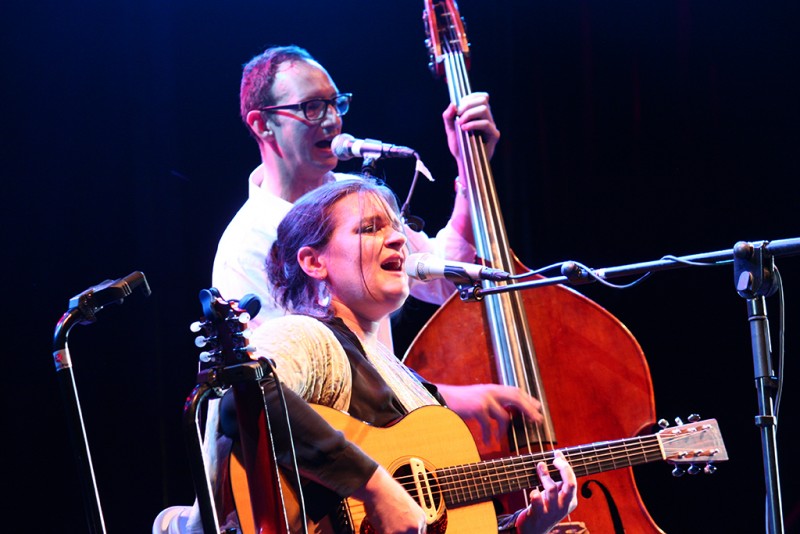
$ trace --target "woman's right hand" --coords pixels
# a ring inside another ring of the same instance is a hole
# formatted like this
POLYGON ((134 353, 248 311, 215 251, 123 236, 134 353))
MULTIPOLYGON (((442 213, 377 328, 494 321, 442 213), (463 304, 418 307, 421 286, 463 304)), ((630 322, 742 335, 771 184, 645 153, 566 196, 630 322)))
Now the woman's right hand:
POLYGON ((418 534, 426 532, 426 525, 425 514, 419 505, 399 483, 382 467, 380 466, 364 486, 352 495, 365 503, 366 518, 378 532, 389 534, 418 534))

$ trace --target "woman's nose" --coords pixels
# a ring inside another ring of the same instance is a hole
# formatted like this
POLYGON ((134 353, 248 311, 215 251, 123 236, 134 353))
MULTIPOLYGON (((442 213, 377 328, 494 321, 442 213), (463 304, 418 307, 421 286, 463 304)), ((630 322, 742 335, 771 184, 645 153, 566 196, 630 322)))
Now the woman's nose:
POLYGON ((386 245, 390 247, 398 250, 406 245, 407 239, 403 231, 396 228, 392 227, 390 235, 386 238, 386 245))

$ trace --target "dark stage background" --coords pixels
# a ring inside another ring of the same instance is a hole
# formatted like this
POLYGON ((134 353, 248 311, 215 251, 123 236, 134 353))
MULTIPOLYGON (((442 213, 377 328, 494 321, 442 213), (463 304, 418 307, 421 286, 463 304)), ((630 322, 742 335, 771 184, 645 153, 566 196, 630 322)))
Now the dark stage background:
MULTIPOLYGON (((447 152, 440 116, 447 102, 445 85, 428 74, 420 2, 116 1, 56 2, 4 1, 0 26, 3 59, 2 138, 4 286, 10 291, 4 305, 6 486, 7 525, 34 532, 85 532, 79 483, 51 354, 52 333, 70 298, 90 286, 141 269, 154 291, 149 299, 136 295, 102 312, 96 325, 75 327, 69 344, 109 533, 148 532, 155 515, 167 505, 192 503, 193 493, 180 424, 184 399, 194 385, 197 354, 188 325, 199 317, 198 290, 208 287, 217 239, 246 196, 246 177, 258 161, 258 151, 238 119, 238 87, 241 65, 267 45, 293 43, 307 47, 328 68, 341 90, 356 93, 344 131, 415 147, 439 181, 420 184, 413 208, 435 230, 445 221, 439 206, 450 203, 455 166, 447 152)), ((798 93, 798 3, 789 1, 546 2, 461 0, 473 49, 472 89, 489 91, 502 137, 493 165, 513 249, 528 267, 569 259, 601 267, 732 248, 737 241, 798 237, 798 93)), ((626 292, 595 286, 579 289, 619 317, 641 342, 651 367, 658 417, 686 416, 692 412, 718 418, 732 459, 714 476, 674 479, 665 463, 636 469, 643 499, 658 524, 669 533, 763 532, 764 485, 759 434, 753 422, 757 407, 745 303, 735 292, 731 267, 667 271, 626 292)), ((798 422, 797 371, 799 258, 778 258, 787 293, 786 386, 779 438, 786 530, 800 532, 800 494, 793 438, 798 422)), ((381 164, 390 184, 404 196, 413 168, 407 160, 381 164)), ((401 347, 431 309, 415 303, 397 330, 401 347)), ((778 332, 778 299, 768 299, 773 336, 778 332)))

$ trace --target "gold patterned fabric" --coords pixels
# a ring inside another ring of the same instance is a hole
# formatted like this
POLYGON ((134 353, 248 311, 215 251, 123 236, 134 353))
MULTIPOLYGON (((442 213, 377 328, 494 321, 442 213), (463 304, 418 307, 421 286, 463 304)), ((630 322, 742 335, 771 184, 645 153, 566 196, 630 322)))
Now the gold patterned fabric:
POLYGON ((256 356, 270 358, 275 364, 277 375, 283 384, 309 402, 327 406, 343 411, 348 411, 352 389, 352 379, 349 361, 343 348, 329 328, 316 319, 307 316, 289 315, 267 321, 256 330, 250 340, 250 344, 256 347, 256 356))

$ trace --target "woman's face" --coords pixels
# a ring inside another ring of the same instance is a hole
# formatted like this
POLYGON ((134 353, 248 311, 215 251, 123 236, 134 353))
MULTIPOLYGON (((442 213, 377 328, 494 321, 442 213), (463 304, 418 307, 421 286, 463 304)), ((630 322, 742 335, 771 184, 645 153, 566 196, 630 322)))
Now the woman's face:
POLYGON ((330 291, 334 308, 338 314, 349 313, 359 320, 378 321, 402 306, 409 293, 409 282, 403 266, 407 255, 406 240, 398 217, 381 197, 370 193, 353 193, 336 202, 332 210, 334 230, 326 247, 319 254, 319 259, 325 270, 325 279, 330 291))

